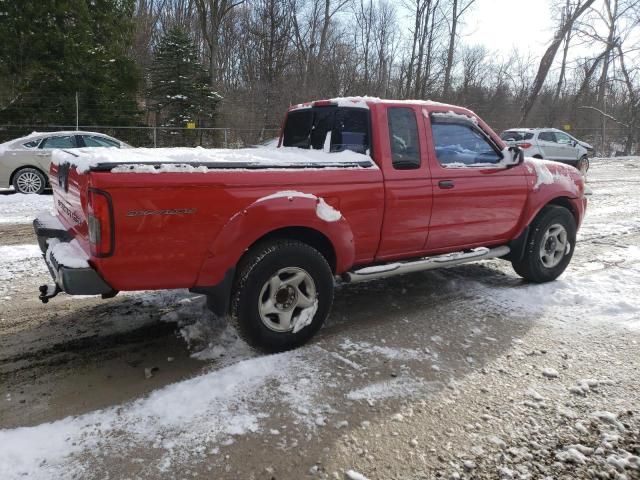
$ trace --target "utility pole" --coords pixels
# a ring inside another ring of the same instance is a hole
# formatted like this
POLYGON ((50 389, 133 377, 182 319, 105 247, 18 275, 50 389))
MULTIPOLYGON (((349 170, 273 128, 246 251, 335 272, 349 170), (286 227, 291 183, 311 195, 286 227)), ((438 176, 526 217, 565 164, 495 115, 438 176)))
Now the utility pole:
POLYGON ((79 129, 79 106, 78 97, 78 93, 76 90, 75 94, 75 98, 76 114, 76 131, 80 130, 79 129))

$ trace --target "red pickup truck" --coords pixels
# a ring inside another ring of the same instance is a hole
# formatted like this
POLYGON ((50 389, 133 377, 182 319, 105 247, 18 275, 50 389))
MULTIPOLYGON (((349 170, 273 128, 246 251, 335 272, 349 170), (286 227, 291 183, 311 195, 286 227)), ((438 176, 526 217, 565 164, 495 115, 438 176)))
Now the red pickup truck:
POLYGON ((358 97, 313 102, 290 107, 284 122, 278 148, 231 150, 186 149, 80 150, 55 152, 50 173, 57 216, 40 216, 33 225, 55 284, 40 287, 43 302, 59 293, 112 296, 121 291, 187 288, 207 295, 210 308, 219 315, 230 315, 249 344, 266 350, 277 351, 300 346, 318 330, 330 311, 336 278, 351 283, 496 257, 510 261, 518 274, 532 282, 555 280, 566 268, 574 251, 577 230, 586 211, 583 178, 574 167, 525 158, 517 147, 509 148, 475 113, 460 107, 424 101, 397 101, 358 97))

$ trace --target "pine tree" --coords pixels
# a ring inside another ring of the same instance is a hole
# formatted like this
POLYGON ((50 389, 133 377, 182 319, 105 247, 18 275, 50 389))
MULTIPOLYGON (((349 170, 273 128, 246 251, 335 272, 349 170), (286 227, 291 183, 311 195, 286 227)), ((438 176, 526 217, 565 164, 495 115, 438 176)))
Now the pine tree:
POLYGON ((40 125, 45 124, 75 124, 75 97, 78 92, 80 124, 113 124, 127 125, 136 123, 140 113, 135 100, 140 77, 136 66, 127 54, 133 33, 133 14, 136 0, 0 0, 0 123, 40 125))
POLYGON ((174 26, 166 32, 157 45, 149 73, 149 87, 148 96, 151 110, 157 112, 157 121, 161 126, 174 127, 185 127, 189 122, 194 122, 201 126, 205 126, 212 123, 215 113, 215 107, 221 96, 207 85, 206 72, 199 61, 196 48, 194 43, 185 29, 178 26, 174 26))

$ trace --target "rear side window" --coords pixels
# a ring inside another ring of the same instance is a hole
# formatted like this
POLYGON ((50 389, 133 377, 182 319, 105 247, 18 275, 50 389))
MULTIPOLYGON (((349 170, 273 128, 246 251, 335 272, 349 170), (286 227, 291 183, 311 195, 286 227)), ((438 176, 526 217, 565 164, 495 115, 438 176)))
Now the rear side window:
POLYGON ((498 163, 503 157, 480 131, 469 124, 463 123, 452 123, 436 122, 432 117, 432 131, 437 160, 442 166, 450 168, 498 163))
POLYGON ((393 168, 401 170, 419 168, 421 163, 419 141, 417 123, 414 110, 410 108, 402 107, 391 107, 387 111, 389 134, 391 146, 392 160, 393 168))
POLYGON ((120 145, 117 141, 104 137, 83 135, 82 138, 86 147, 115 147, 119 149, 120 145))
POLYGON ((27 148, 36 148, 40 142, 41 140, 39 139, 37 140, 35 140, 27 142, 23 144, 22 145, 27 148))
POLYGON ((540 132, 538 137, 540 141, 545 141, 557 143, 556 136, 554 132, 540 132))
POLYGON ((43 140, 39 148, 49 149, 48 148, 75 148, 75 143, 72 136, 57 136, 55 137, 48 137, 43 140))
POLYGON ((534 134, 530 132, 505 131, 500 136, 502 140, 508 140, 521 141, 528 140, 532 139, 534 134))

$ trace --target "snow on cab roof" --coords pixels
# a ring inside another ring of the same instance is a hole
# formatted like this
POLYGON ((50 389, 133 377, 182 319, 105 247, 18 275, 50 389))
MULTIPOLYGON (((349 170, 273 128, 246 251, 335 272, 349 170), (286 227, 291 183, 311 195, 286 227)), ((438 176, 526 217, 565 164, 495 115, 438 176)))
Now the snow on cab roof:
POLYGON ((308 167, 318 166, 320 168, 332 167, 339 168, 351 167, 356 168, 377 168, 369 156, 350 151, 327 153, 322 151, 301 149, 296 147, 265 148, 225 149, 185 148, 142 148, 128 149, 106 148, 95 149, 83 148, 71 151, 53 150, 51 162, 57 165, 67 163, 75 167, 78 172, 83 173, 99 166, 114 166, 114 173, 207 172, 216 164, 234 166, 275 168, 308 167))

